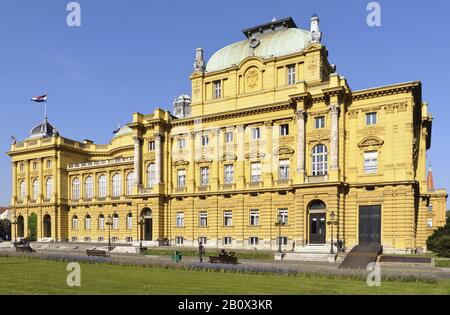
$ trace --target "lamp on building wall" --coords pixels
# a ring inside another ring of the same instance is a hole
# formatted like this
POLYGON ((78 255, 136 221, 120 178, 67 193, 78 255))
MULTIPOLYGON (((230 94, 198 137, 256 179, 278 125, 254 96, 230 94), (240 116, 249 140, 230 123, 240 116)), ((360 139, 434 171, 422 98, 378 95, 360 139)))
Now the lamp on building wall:
POLYGON ((330 219, 327 224, 331 226, 331 245, 330 254, 334 254, 334 241, 333 237, 334 231, 334 226, 338 224, 338 222, 336 219, 336 215, 334 211, 333 210, 330 214, 330 219))
POLYGON ((278 218, 278 222, 276 223, 276 227, 277 225, 279 229, 278 244, 278 253, 281 254, 282 252, 282 243, 281 230, 282 226, 286 225, 286 222, 284 222, 283 217, 281 213, 279 213, 278 218))
POLYGON ((111 241, 111 227, 113 224, 113 219, 111 215, 109 215, 107 220, 106 225, 108 225, 108 251, 110 251, 112 250, 111 241))
POLYGON ((140 254, 142 251, 142 239, 143 231, 143 227, 145 223, 144 217, 142 214, 139 218, 139 222, 138 223, 140 227, 140 232, 139 236, 140 242, 139 248, 140 250, 140 254))

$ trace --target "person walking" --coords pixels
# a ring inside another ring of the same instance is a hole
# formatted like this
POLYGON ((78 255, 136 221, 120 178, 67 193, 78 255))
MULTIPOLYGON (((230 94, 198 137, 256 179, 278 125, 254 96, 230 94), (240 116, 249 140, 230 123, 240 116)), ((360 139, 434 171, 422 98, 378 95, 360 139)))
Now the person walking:
POLYGON ((199 251, 198 251, 200 262, 201 264, 203 261, 203 256, 205 256, 205 249, 202 243, 203 242, 200 242, 199 247, 199 251))

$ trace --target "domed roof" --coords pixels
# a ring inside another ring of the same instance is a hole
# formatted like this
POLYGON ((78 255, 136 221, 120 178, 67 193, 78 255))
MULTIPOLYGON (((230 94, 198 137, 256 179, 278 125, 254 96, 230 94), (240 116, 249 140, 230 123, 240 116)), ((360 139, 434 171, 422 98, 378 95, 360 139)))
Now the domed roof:
POLYGON ((45 118, 43 123, 40 124, 31 129, 30 134, 30 139, 32 139, 44 137, 49 137, 53 136, 54 131, 56 131, 54 127, 48 122, 47 118, 45 118))
POLYGON ((126 125, 124 125, 124 126, 120 128, 118 132, 117 132, 113 138, 113 140, 120 137, 128 135, 131 135, 133 132, 131 128, 130 128, 126 125))
MULTIPOLYGON (((311 33, 305 30, 294 28, 285 29, 261 35, 256 38, 259 42, 259 45, 253 49, 254 55, 263 59, 274 57, 278 57, 300 52, 304 50, 312 40, 311 33)), ((210 59, 205 70, 211 72, 225 69, 237 65, 250 55, 250 51, 251 49, 249 40, 244 40, 225 47, 216 52, 210 59)))

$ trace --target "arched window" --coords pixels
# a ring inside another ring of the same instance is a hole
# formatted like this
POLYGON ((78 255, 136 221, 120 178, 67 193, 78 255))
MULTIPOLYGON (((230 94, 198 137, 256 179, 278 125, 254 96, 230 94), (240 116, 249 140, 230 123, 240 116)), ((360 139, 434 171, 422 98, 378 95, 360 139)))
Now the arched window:
POLYGON ((72 219, 72 229, 74 230, 78 229, 78 218, 75 214, 72 219))
POLYGON ((73 200, 77 200, 80 199, 80 181, 78 177, 77 177, 73 180, 72 185, 72 198, 73 200))
POLYGON ((133 222, 132 220, 133 218, 131 213, 129 213, 127 217, 127 229, 131 230, 133 227, 133 222))
POLYGON ((85 229, 87 230, 91 230, 91 217, 90 215, 86 215, 85 220, 85 229))
POLYGON ((153 164, 149 164, 147 170, 147 176, 148 188, 152 188, 156 181, 156 174, 155 169, 156 171, 155 164, 151 163, 153 164))
POLYGON ((51 199, 51 198, 53 191, 53 182, 51 177, 49 177, 46 181, 46 197, 47 199, 51 199))
POLYGON ((314 201, 310 204, 309 209, 312 210, 326 210, 326 206, 325 203, 319 200, 315 200, 317 201, 314 201))
POLYGON ((312 153, 312 162, 313 176, 323 176, 328 174, 328 154, 326 146, 322 144, 321 144, 314 146, 312 153))
POLYGON ((113 197, 120 197, 121 195, 121 191, 122 179, 120 174, 119 173, 115 173, 112 179, 112 189, 113 187, 112 193, 113 197))
POLYGON ((106 177, 105 175, 101 175, 98 179, 98 197, 101 198, 105 198, 107 194, 107 182, 106 177))
POLYGON ((19 185, 19 200, 22 201, 25 199, 26 190, 26 186, 25 181, 21 181, 19 185))
POLYGON ((134 172, 130 172, 127 176, 127 194, 128 196, 132 195, 134 183, 135 183, 135 176, 134 172))
POLYGON ((94 194, 94 189, 93 180, 92 176, 88 176, 85 181, 85 195, 86 199, 92 199, 94 194))
POLYGON ((98 229, 100 230, 104 230, 105 228, 105 218, 103 214, 102 213, 99 217, 98 225, 98 229))
POLYGON ((112 228, 116 230, 119 229, 119 218, 118 214, 114 214, 113 219, 113 223, 112 228))
POLYGON ((33 188, 33 192, 32 197, 33 195, 33 200, 37 201, 39 194, 39 180, 35 179, 32 184, 33 188))

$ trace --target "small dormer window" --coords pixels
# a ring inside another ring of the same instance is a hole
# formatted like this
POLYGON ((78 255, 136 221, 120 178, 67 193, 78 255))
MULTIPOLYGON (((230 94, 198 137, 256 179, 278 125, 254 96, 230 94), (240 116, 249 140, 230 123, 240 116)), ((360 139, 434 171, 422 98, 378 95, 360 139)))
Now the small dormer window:
POLYGON ((222 97, 222 82, 219 80, 213 82, 214 90, 214 98, 217 99, 218 99, 222 97))

